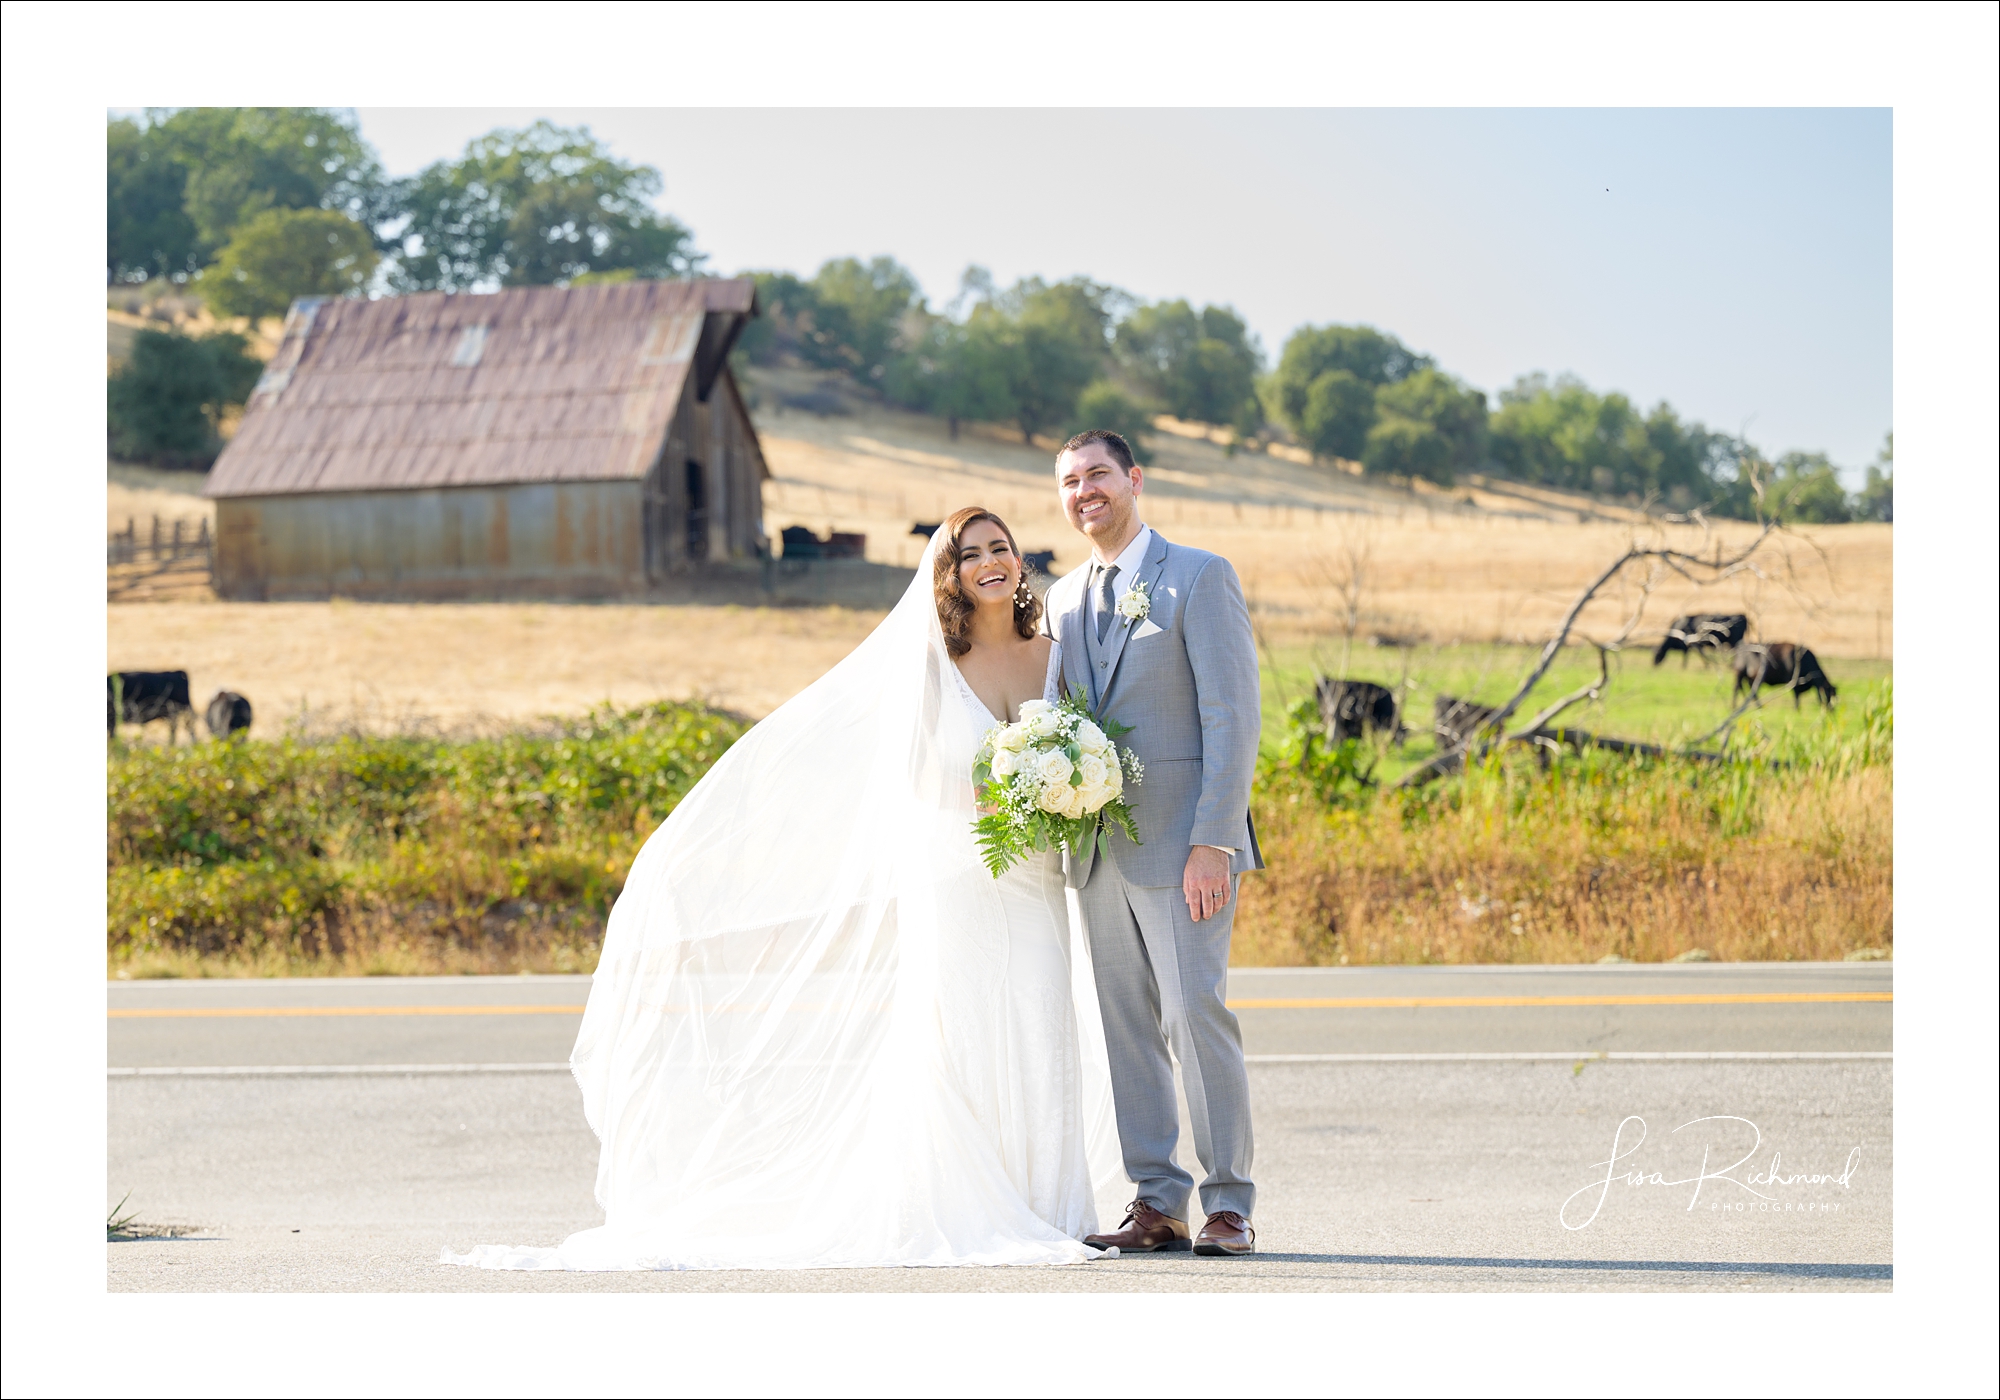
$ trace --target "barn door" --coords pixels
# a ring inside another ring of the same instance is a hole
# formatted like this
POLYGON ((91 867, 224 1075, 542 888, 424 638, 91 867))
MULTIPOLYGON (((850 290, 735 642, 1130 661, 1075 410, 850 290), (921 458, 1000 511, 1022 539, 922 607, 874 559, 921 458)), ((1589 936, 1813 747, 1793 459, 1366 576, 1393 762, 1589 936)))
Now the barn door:
POLYGON ((641 516, 644 568, 648 582, 657 583, 666 580, 672 565, 672 503, 666 489, 666 468, 663 462, 658 464, 644 477, 641 516))
POLYGON ((706 476, 702 464, 689 458, 685 464, 685 476, 687 507, 686 520, 686 538, 688 557, 695 562, 707 561, 708 553, 709 521, 710 517, 706 476))

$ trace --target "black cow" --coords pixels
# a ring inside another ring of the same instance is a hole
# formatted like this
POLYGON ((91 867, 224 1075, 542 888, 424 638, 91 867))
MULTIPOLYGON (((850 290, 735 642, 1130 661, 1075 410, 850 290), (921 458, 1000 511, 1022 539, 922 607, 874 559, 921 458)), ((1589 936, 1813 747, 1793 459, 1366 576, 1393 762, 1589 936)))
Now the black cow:
POLYGON ((1695 614, 1676 618, 1665 633, 1653 657, 1653 665, 1658 666, 1670 651, 1682 652, 1685 667, 1687 654, 1694 651, 1717 651, 1736 648, 1744 642, 1748 628, 1748 617, 1742 614, 1695 614))
POLYGON ((107 729, 114 736, 119 722, 143 724, 158 719, 166 719, 170 724, 169 743, 176 739, 180 723, 186 722, 192 737, 193 719, 188 676, 185 671, 146 672, 128 671, 107 675, 107 729))
POLYGON ((248 731, 252 723, 252 707, 246 697, 223 689, 215 694, 206 708, 205 721, 212 736, 219 738, 232 738, 239 733, 248 731))
POLYGON ((1329 739, 1336 743, 1372 732, 1389 734, 1393 742, 1400 744, 1408 732, 1400 722, 1395 693, 1387 687, 1366 681, 1340 680, 1321 675, 1316 682, 1316 694, 1322 721, 1329 739))
POLYGON ((1817 692, 1824 707, 1830 707, 1837 695, 1836 687, 1825 674, 1811 649, 1791 643, 1739 644, 1734 655, 1734 682, 1731 699, 1757 687, 1784 686, 1792 693, 1796 710, 1805 691, 1817 692))
POLYGON ((795 525, 785 527, 781 532, 781 554, 784 559, 821 558, 824 554, 824 543, 810 528, 795 525))
POLYGON ((1441 750, 1447 751, 1463 747, 1478 729, 1498 713, 1498 709, 1439 693, 1434 700, 1434 730, 1441 750))

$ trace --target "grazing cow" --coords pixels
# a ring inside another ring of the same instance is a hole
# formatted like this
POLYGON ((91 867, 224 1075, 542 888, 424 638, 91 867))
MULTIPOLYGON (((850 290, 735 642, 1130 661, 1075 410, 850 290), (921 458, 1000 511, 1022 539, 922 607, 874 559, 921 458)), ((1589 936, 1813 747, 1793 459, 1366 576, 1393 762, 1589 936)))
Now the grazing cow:
POLYGON ((1400 744, 1408 732, 1400 722, 1395 693, 1387 687, 1364 681, 1340 680, 1321 675, 1316 682, 1316 694, 1323 724, 1330 741, 1337 743, 1373 732, 1389 734, 1393 742, 1400 744))
POLYGON ((1797 644, 1779 643, 1739 644, 1734 654, 1734 681, 1732 699, 1746 691, 1761 687, 1784 686, 1792 693, 1796 710, 1805 691, 1817 692, 1824 707, 1830 707, 1837 695, 1836 687, 1825 674, 1813 651, 1797 644))
POLYGON ((809 558, 821 558, 824 552, 824 544, 812 530, 806 527, 795 525, 785 527, 781 532, 781 556, 786 559, 809 558))
POLYGON ((205 712, 205 721, 212 736, 219 738, 232 738, 239 733, 247 732, 252 725, 252 707, 247 698, 234 692, 221 690, 210 700, 205 712))
POLYGON ((1653 665, 1658 666, 1670 651, 1682 652, 1685 667, 1687 654, 1694 651, 1717 651, 1737 648, 1747 637, 1748 617, 1742 614, 1695 614, 1676 618, 1667 630, 1653 656, 1653 665))
POLYGON ((1434 729, 1441 751, 1462 748, 1477 730, 1499 712, 1496 707, 1486 706, 1439 693, 1434 700, 1434 729))
POLYGON ((188 676, 185 671, 146 672, 128 671, 107 675, 107 729, 114 736, 119 722, 143 724, 158 719, 166 719, 170 724, 169 743, 177 737, 179 726, 184 720, 193 736, 193 719, 188 676))
POLYGON ((909 533, 911 536, 922 537, 927 539, 933 536, 940 527, 939 523, 919 523, 913 524, 909 533))

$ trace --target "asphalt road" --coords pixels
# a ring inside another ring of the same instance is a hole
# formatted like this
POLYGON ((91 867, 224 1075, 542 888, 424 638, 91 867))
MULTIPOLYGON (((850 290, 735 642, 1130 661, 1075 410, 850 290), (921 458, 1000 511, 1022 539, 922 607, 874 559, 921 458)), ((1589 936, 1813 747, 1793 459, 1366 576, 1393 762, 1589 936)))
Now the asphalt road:
POLYGON ((1149 1256, 1063 1269, 576 1275, 491 1273, 436 1265, 440 1245, 551 1242, 602 1219, 590 1197, 596 1151, 564 1064, 588 983, 583 977, 112 983, 109 989, 110 1196, 176 1236, 107 1245, 113 1290, 1062 1290, 1329 1289, 1594 1290, 1887 1289, 1891 1282, 1890 965, 1710 965, 1559 968, 1237 970, 1229 982, 1252 1063, 1261 1254, 1245 1261, 1149 1256), (1617 1136, 1620 1174, 1643 1173, 1646 1184, 1602 1186, 1617 1136))

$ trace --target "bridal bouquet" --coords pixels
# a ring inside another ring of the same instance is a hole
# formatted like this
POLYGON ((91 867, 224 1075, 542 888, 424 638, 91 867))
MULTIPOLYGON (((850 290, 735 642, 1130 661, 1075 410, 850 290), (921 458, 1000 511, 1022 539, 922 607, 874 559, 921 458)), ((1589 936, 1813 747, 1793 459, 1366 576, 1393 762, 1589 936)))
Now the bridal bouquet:
POLYGON ((973 824, 985 863, 996 878, 1030 852, 1066 846, 1080 856, 1094 839, 1101 855, 1107 849, 1109 825, 1116 824, 1135 843, 1139 842, 1134 814, 1122 797, 1126 784, 1140 784, 1144 771, 1130 747, 1120 752, 1113 741, 1130 727, 1092 718, 1084 701, 1065 690, 1059 702, 1032 700, 1022 704, 1020 720, 990 729, 974 759, 973 779, 980 804, 993 808, 973 824))

